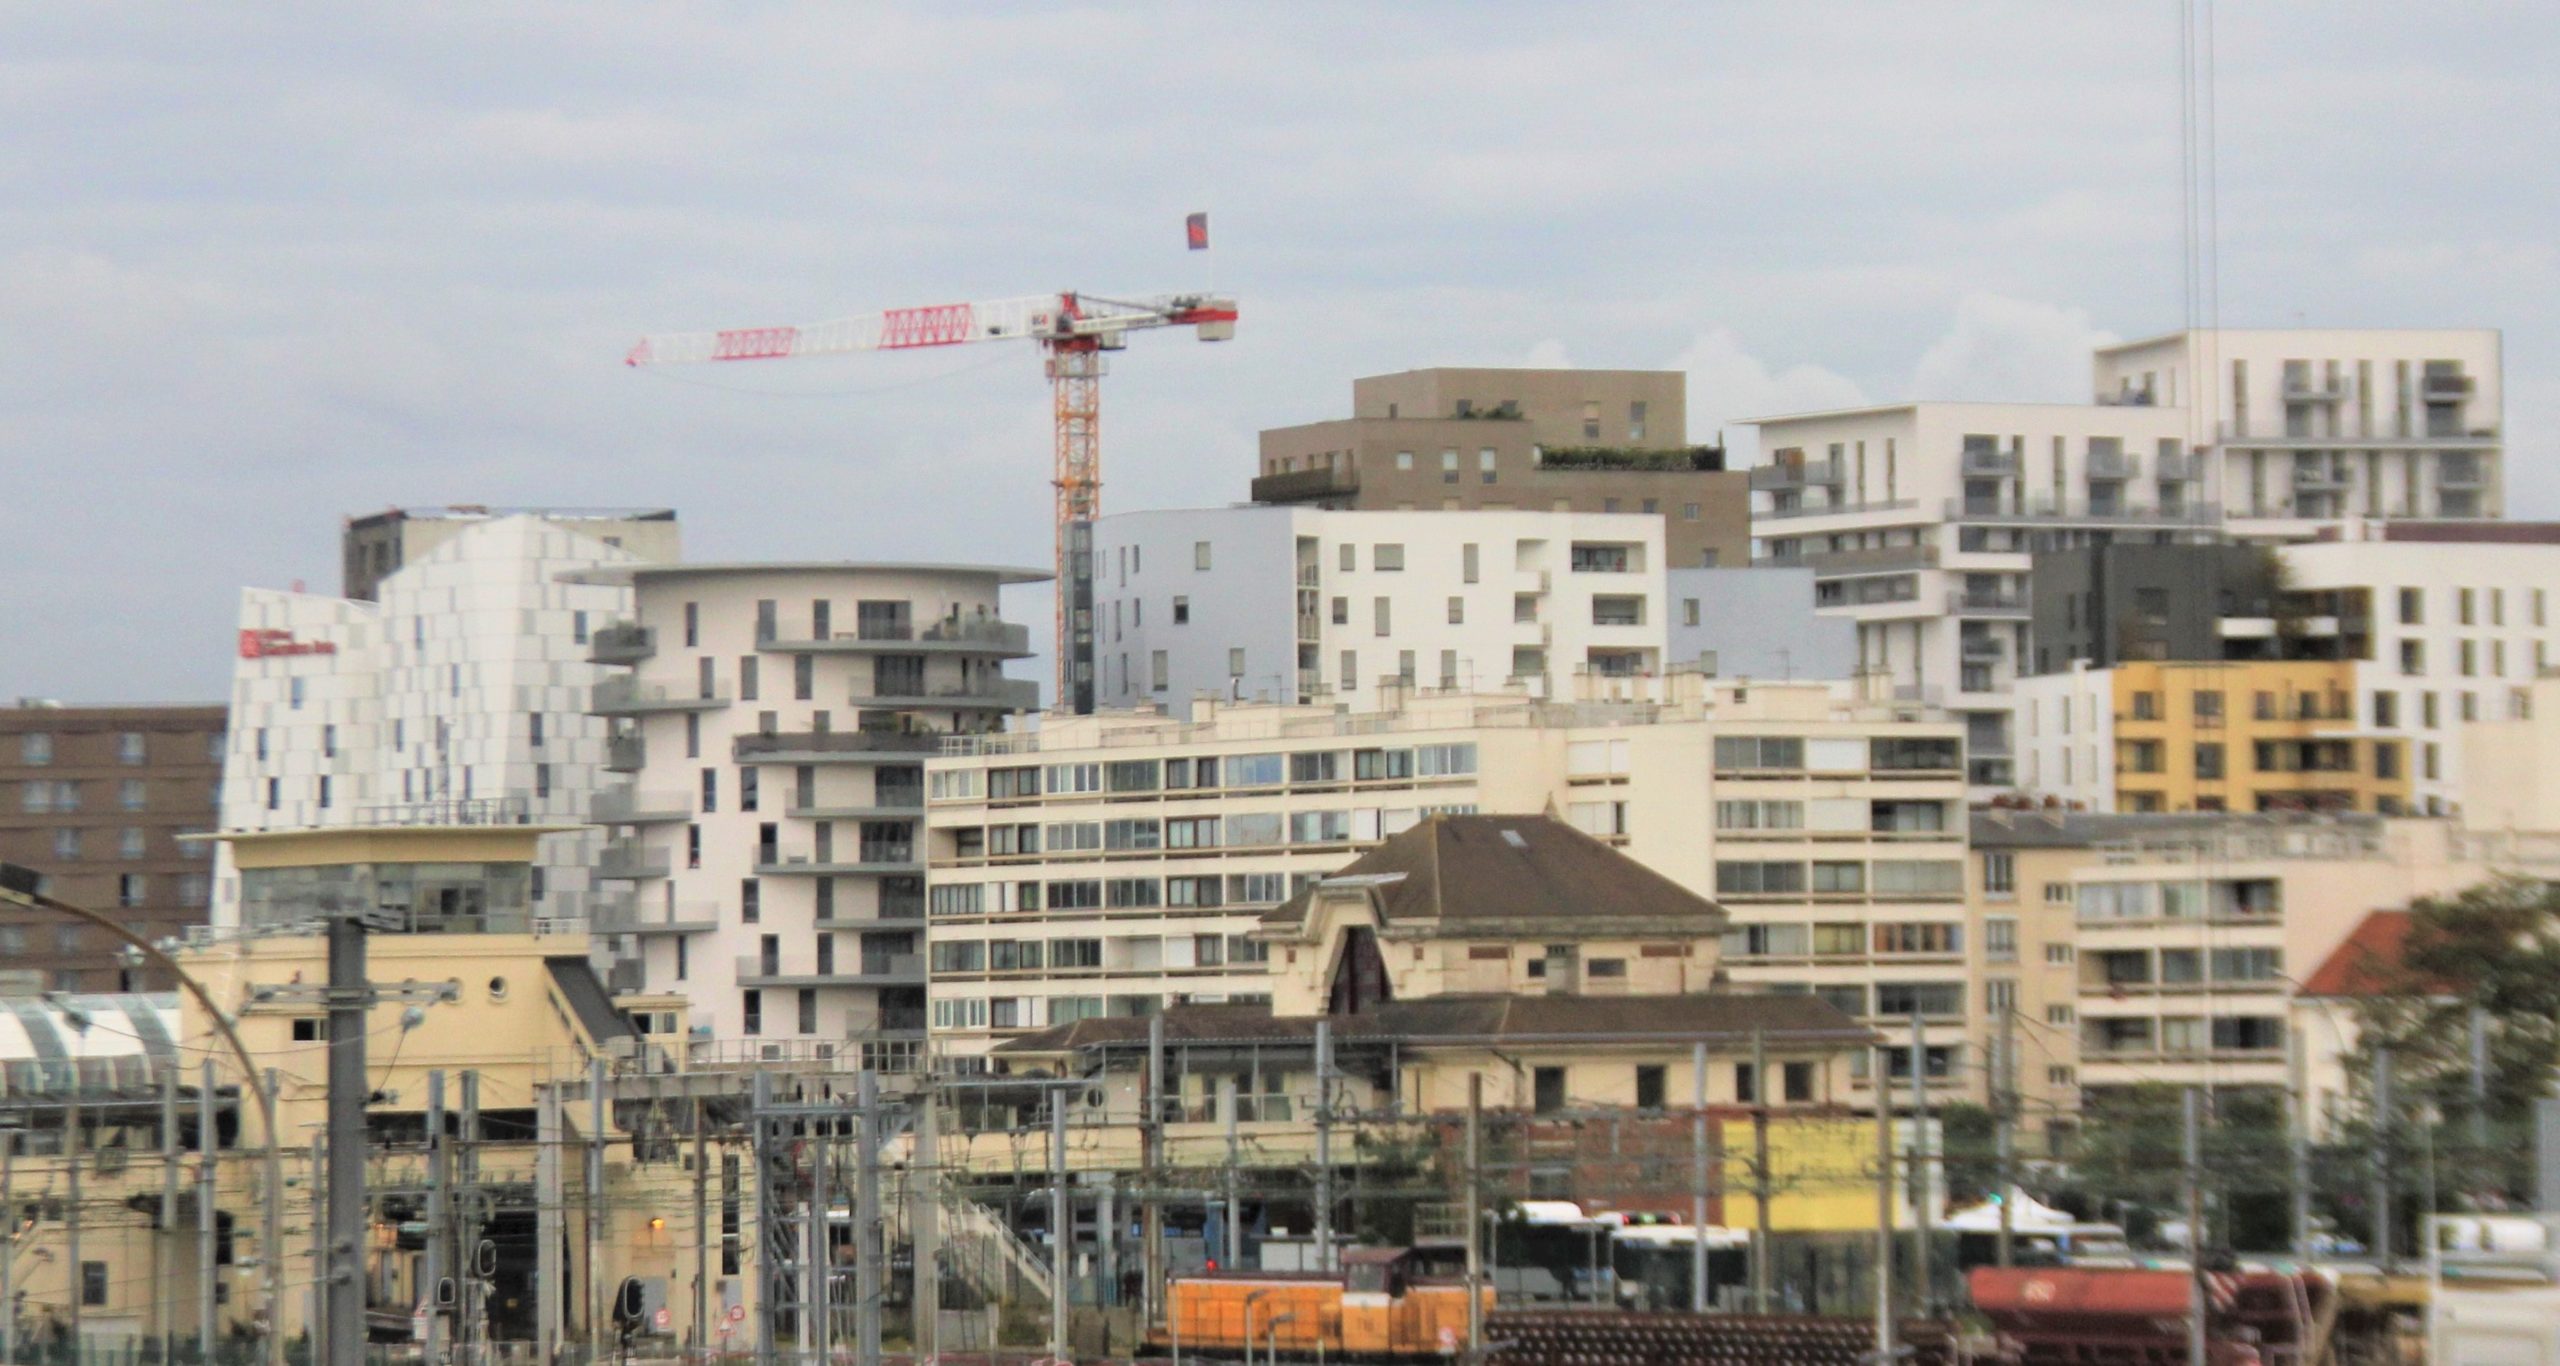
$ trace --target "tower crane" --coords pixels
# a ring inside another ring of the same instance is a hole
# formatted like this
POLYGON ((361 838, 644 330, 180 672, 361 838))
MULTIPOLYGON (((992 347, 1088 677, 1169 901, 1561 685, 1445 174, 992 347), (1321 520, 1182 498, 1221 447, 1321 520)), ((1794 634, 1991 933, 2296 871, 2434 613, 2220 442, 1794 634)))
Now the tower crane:
POLYGON ((1091 532, 1100 497, 1099 381, 1106 369, 1103 353, 1123 349, 1132 331, 1189 325, 1202 342, 1230 340, 1238 314, 1233 298, 1189 293, 1126 301, 1069 291, 1001 300, 902 308, 817 323, 645 336, 624 357, 628 366, 764 360, 1025 339, 1041 346, 1053 392, 1056 586, 1056 690, 1052 704, 1085 713, 1094 704, 1091 532))

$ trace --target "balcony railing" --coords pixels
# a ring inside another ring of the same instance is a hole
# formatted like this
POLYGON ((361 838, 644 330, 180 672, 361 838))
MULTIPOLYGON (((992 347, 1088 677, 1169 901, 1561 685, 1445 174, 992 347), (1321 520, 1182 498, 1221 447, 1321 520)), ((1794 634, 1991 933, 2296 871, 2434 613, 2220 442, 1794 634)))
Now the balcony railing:
POLYGON ((641 662, 655 655, 654 630, 628 621, 614 621, 593 630, 589 637, 589 662, 601 665, 629 665, 641 662))
POLYGON ((906 706, 929 709, 946 709, 1028 711, 1037 708, 1040 686, 1033 680, 996 679, 978 684, 912 689, 903 681, 882 685, 875 682, 871 690, 856 689, 848 698, 850 704, 857 707, 906 706))
POLYGON ((646 758, 645 741, 637 733, 609 736, 606 741, 606 756, 604 766, 607 771, 621 773, 636 773, 644 769, 646 758))
POLYGON ((628 787, 599 790, 591 801, 589 819, 597 824, 637 824, 678 822, 688 820, 693 810, 685 794, 672 792, 640 792, 628 787))
POLYGON ((733 741, 733 758, 740 762, 780 762, 776 756, 808 755, 817 760, 836 759, 856 762, 873 755, 923 755, 941 753, 943 734, 929 731, 855 730, 849 731, 760 733, 736 736, 733 741))
POLYGON ((2457 373, 2434 372, 2422 376, 2422 393, 2427 399, 2446 400, 2466 398, 2474 392, 2474 382, 2471 377, 2457 373))
POLYGON ((2029 605, 2023 596, 2014 592, 1987 592, 1957 589, 1948 594, 1948 612, 1955 615, 2019 617, 2028 614, 2029 605))
POLYGON ((2165 452, 2158 455, 2155 462, 2155 478, 2161 482, 2182 482, 2201 478, 2203 471, 2203 458, 2197 454, 2178 452, 2165 452))
POLYGON ((2140 461, 2138 456, 2120 451, 2092 450, 2087 457, 2087 478, 2099 481, 2123 481, 2139 477, 2140 461))
POLYGON ((827 966, 823 971, 814 964, 806 969, 783 966, 780 960, 759 954, 741 955, 736 959, 735 970, 739 982, 761 980, 829 982, 851 982, 861 979, 921 980, 925 973, 925 957, 916 953, 863 953, 827 966))
POLYGON ((1327 467, 1287 471, 1255 476, 1250 482, 1250 496, 1253 502, 1271 504, 1304 502, 1330 497, 1349 497, 1360 492, 1360 480, 1356 468, 1327 467))
POLYGON ((1987 477, 2013 476, 2019 473, 2021 459, 2017 453, 1993 449, 1969 448, 1962 452, 1960 462, 1961 475, 1987 477))
POLYGON ((588 712, 600 715, 632 715, 655 712, 705 711, 725 706, 729 700, 716 685, 711 696, 701 696, 699 685, 680 690, 665 684, 644 684, 631 676, 609 677, 593 684, 588 712))
POLYGON ((1923 545, 1901 545, 1803 553, 1785 556, 1769 556, 1754 560, 1755 567, 1807 567, 1822 576, 1841 576, 1869 573, 1901 572, 1935 568, 1939 559, 1936 547, 1923 545))
POLYGON ((598 900, 591 909, 590 922, 593 933, 638 935, 700 933, 717 929, 721 910, 715 902, 678 902, 671 906, 656 898, 621 897, 598 900))
POLYGON ((596 876, 603 879, 646 879, 664 877, 668 874, 670 861, 668 850, 649 848, 637 840, 617 840, 606 843, 598 854, 594 870, 596 876))
POLYGON ((1773 490, 1801 488, 1810 485, 1837 485, 1843 481, 1839 462, 1825 459, 1812 461, 1776 463, 1753 468, 1750 473, 1750 487, 1755 490, 1773 490))
POLYGON ((1949 520, 1981 523, 2090 522, 2181 525, 2210 525, 2219 520, 2219 504, 2189 503, 2174 507, 2132 506, 2056 499, 2042 495, 2017 501, 1946 499, 1944 514, 1949 520))

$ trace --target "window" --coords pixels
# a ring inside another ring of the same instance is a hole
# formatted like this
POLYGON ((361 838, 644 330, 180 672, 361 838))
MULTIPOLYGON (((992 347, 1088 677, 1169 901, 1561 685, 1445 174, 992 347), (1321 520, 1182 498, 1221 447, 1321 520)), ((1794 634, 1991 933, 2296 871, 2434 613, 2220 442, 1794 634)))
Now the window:
POLYGON ((1459 482, 1458 460, 1459 456, 1455 449, 1444 449, 1440 454, 1440 466, 1443 483, 1452 484, 1459 482))
MULTIPOLYGON (((124 779, 118 783, 119 804, 122 809, 128 811, 141 811, 147 808, 147 782, 139 779, 124 779)), ((327 781, 323 778, 324 788, 327 781)))
POLYGON ((1852 861, 1818 861, 1812 864, 1812 891, 1817 895, 1861 894, 1866 890, 1866 868, 1864 864, 1852 861))
POLYGON ((1880 954, 1945 955, 1961 952, 1961 926, 1941 923, 1894 923, 1875 925, 1872 932, 1875 951, 1880 954))
POLYGON ((1563 1110, 1567 1104, 1566 1073, 1564 1067, 1541 1067, 1533 1068, 1533 1107, 1537 1113, 1550 1114, 1563 1110))
POLYGON ((109 1275, 107 1263, 100 1261, 85 1261, 81 1262, 81 1301, 84 1306, 104 1306, 108 1304, 109 1275))
POLYGON ((1401 572, 1404 567, 1404 547, 1400 544, 1379 544, 1373 547, 1372 556, 1373 568, 1380 572, 1401 572))
POLYGON ((2017 958, 2017 920, 2006 917, 1991 917, 1984 920, 1984 949, 1987 959, 1996 962, 2014 962, 2017 958))
POLYGON ((1190 619, 1190 605, 1187 596, 1175 596, 1172 601, 1172 623, 1178 625, 1187 624, 1190 619))
POLYGON ((1449 624, 1463 624, 1465 619, 1464 597, 1452 595, 1447 600, 1447 620, 1449 624))
POLYGON ((1400 471, 1409 471, 1413 469, 1415 461, 1413 451, 1398 451, 1395 455, 1395 468, 1400 471))
POLYGON ((1195 542, 1194 549, 1194 571, 1209 571, 1212 567, 1212 543, 1206 540, 1195 542))
POLYGON ((1915 1014, 1926 1016, 1961 1016, 1966 991, 1962 982, 1886 982, 1876 984, 1876 1011, 1883 1017, 1905 1017, 1915 1014))
POLYGON ((1716 889, 1722 895, 1767 895, 1801 893, 1806 889, 1806 865, 1800 862, 1764 861, 1719 861, 1716 866, 1716 889))
POLYGON ((2407 625, 2423 625, 2423 590, 2416 588, 2402 588, 2397 591, 2399 623, 2407 625))
POLYGON ((1374 599, 1373 612, 1374 634, 1379 637, 1388 637, 1391 633, 1391 599, 1383 595, 1374 599))
POLYGON ((2207 742, 2196 744, 2193 748, 2194 778, 2206 781, 2217 781, 2225 778, 2225 749, 2221 743, 2207 742))
POLYGON ((1726 736, 1715 739, 1714 766, 1719 770, 1801 770, 1804 766, 1804 741, 1798 737, 1747 736, 1726 736))
POLYGON ((2425 672, 2423 642, 2415 640, 2402 640, 2399 644, 2399 667, 2403 676, 2420 676, 2425 672))
POLYGON ((1492 448, 1481 448, 1479 452, 1479 463, 1480 481, 1484 484, 1493 484, 1499 481, 1496 464, 1496 451, 1492 448))
POLYGON ((1635 1066, 1635 1104, 1639 1109, 1656 1110, 1664 1108, 1667 1103, 1667 1067, 1659 1064, 1635 1066))
POLYGON ((1246 651, 1241 647, 1230 647, 1228 659, 1228 670, 1232 678, 1243 678, 1246 667, 1246 651))
POLYGON ((1479 546, 1475 543, 1464 543, 1462 547, 1462 582, 1472 584, 1479 582, 1479 546))
POLYGON ((119 762, 126 765, 140 765, 147 762, 147 736, 140 732, 123 732, 118 737, 118 754, 119 762))
POLYGON ((2074 961, 2074 946, 2067 943, 2046 944, 2045 951, 2045 960, 2048 965, 2055 966, 2068 965, 2074 961))
POLYGON ((717 792, 718 785, 716 769, 706 767, 699 771, 699 811, 706 814, 718 812, 717 792))
POLYGON ((52 734, 42 732, 28 732, 21 735, 20 745, 22 765, 41 766, 52 763, 54 750, 52 734))
POLYGON ((2014 898, 2016 891, 2014 855, 2006 852, 1987 852, 1982 855, 1983 877, 1983 889, 1986 895, 2002 898, 2014 898))
POLYGON ((742 1032, 747 1035, 759 1035, 762 1030, 762 994, 760 989, 747 989, 741 992, 742 1032))

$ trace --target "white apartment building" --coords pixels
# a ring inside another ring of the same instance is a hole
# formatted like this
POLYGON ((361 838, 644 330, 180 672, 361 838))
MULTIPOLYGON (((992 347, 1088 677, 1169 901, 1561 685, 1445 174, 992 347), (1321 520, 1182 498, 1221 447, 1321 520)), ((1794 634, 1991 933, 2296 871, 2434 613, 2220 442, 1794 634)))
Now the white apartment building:
POLYGON ((1758 419, 1768 464, 1753 470, 1755 564, 1812 568, 1819 608, 1856 622, 1857 669, 1887 678, 1902 696, 1944 705, 1965 720, 1970 781, 1983 798, 2014 784, 2009 691, 2027 659, 2031 549, 2136 539, 2167 541, 2215 539, 2219 521, 2189 446, 2183 414, 2155 407, 1930 402, 1758 419))
POLYGON ((1569 696, 1575 675, 1631 676, 1661 672, 1665 661, 1664 523, 1660 515, 1515 511, 1342 511, 1297 505, 1110 514, 1094 523, 1096 695, 1104 709, 1156 705, 1182 715, 1200 696, 1293 703, 1320 699, 1370 709, 1390 682, 1491 692, 1513 686, 1533 696, 1569 696))
POLYGON ((1979 1083, 1957 1064, 1977 1017, 1969 1006, 1961 727, 1914 705, 1849 700, 1846 685, 1739 683, 1678 674, 1651 680, 1583 680, 1584 702, 1387 689, 1373 713, 1302 705, 1201 703, 1188 723, 1157 713, 1048 718, 1038 734, 959 738, 928 765, 931 991, 935 1042, 952 1055, 977 1055, 1010 1036, 1088 1016, 1145 1014, 1171 1002, 1259 999, 1271 990, 1250 933, 1263 912, 1392 835, 1436 814, 1553 812, 1723 906, 1732 919, 1722 966, 1735 981, 1774 991, 1819 993, 1859 1018, 1923 1016, 1929 1074, 1952 1086, 1979 1083))
MULTIPOLYGON (((219 822, 229 832, 447 820, 582 824, 605 760, 605 724, 587 714, 590 690, 604 674, 588 658, 590 634, 630 609, 628 586, 563 581, 563 575, 638 563, 633 554, 531 516, 474 521, 377 583, 377 602, 259 589, 243 591, 219 822)), ((532 871, 536 916, 564 921, 586 915, 598 834, 581 830, 544 837, 532 871)), ((238 879, 227 843, 218 851, 212 917, 216 925, 236 924, 238 879)))
POLYGON ((2360 602, 2367 614, 2370 663, 2357 670, 2360 734, 2401 739, 2411 760, 2412 810, 2433 815, 2460 812, 2467 804, 2461 728, 2467 723, 2505 721, 2530 715, 2532 682, 2560 662, 2560 523, 2473 524, 2369 523, 2357 520, 2333 531, 2334 538, 2288 546, 2282 552, 2297 588, 2338 593, 2349 608, 2360 602))
POLYGON ((2216 329, 2178 332, 2103 348, 2095 353, 2095 389, 2099 403, 2153 405, 2186 413, 2188 442, 2207 457, 2206 499, 2222 505, 2232 533, 2250 539, 2295 540, 2349 517, 2478 519, 2503 517, 2502 335, 2494 329, 2216 329))
POLYGON ((924 1030, 924 863, 917 844, 927 759, 951 737, 996 732, 1005 717, 1037 706, 1037 684, 1003 677, 1003 662, 1031 655, 1027 630, 999 617, 1001 588, 1047 579, 1041 571, 990 566, 797 563, 630 567, 593 576, 634 592, 633 616, 594 633, 593 658, 628 670, 596 685, 590 707, 614 723, 605 767, 632 780, 597 794, 592 818, 615 833, 598 858, 598 876, 632 890, 599 910, 596 932, 615 937, 617 989, 690 998, 694 1058, 824 1056, 854 1045, 883 1064, 914 1054, 924 1030))
POLYGON ((2405 908, 2416 898, 2453 893, 2504 872, 2560 872, 2560 845, 2497 833, 2470 831, 2448 820, 2345 818, 2240 818, 2131 827, 2141 833, 2099 843, 2071 879, 2073 939, 2080 984, 2074 1029, 2050 1031, 2045 1046, 2077 1048, 2077 1078, 2085 1094, 2152 1084, 2281 1089, 2288 1084, 2290 1050, 2331 1058, 2348 1045, 2334 1037, 2288 1040, 2289 1029, 2307 1024, 2295 1003, 2301 986, 2373 910, 2405 908))

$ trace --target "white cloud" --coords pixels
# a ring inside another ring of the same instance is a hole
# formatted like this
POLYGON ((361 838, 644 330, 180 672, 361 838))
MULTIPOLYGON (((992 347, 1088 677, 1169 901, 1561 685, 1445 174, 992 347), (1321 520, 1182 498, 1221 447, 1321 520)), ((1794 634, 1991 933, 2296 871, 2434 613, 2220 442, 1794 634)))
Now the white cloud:
POLYGON ((1701 333, 1667 365, 1687 372, 1688 420, 1692 441, 1713 441, 1721 428, 1729 448, 1729 462, 1736 465, 1755 463, 1757 451, 1756 431, 1735 424, 1751 418, 1858 405, 1868 401, 1862 388, 1853 380, 1815 364, 1800 362, 1778 369, 1746 351, 1739 337, 1727 327, 1701 333))
POLYGON ((2095 328, 2084 310, 1986 294, 1970 294, 1959 300, 1951 329, 1926 348, 1915 367, 1907 392, 1912 399, 2035 402, 2086 402, 2091 395, 2091 349, 2118 340, 2117 335, 2095 328))

